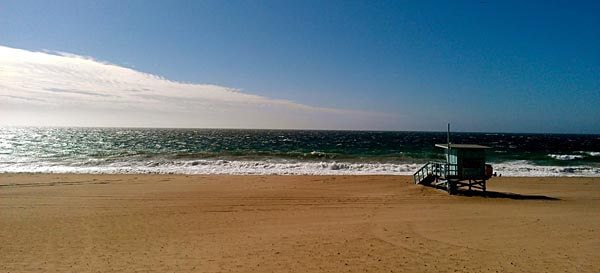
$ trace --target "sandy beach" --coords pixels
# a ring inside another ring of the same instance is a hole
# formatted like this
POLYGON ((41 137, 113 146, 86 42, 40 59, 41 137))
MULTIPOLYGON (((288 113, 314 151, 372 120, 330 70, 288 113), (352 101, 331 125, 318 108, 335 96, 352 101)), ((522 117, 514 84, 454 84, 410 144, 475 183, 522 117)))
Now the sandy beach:
POLYGON ((115 272, 394 272, 600 272, 600 178, 494 178, 488 183, 489 196, 468 195, 450 196, 442 191, 412 184, 411 176, 205 176, 167 175, 114 175, 2 174, 0 178, 0 272, 115 272))

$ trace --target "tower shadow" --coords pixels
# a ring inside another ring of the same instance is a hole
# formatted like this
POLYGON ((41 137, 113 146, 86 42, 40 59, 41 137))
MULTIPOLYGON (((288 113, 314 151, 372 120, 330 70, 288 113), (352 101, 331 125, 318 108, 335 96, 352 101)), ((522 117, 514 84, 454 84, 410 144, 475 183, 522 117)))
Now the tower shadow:
POLYGON ((501 198, 517 200, 540 200, 557 201, 562 199, 543 195, 527 195, 514 193, 506 192, 486 191, 486 192, 474 190, 460 190, 455 194, 460 196, 475 197, 497 198, 501 198))

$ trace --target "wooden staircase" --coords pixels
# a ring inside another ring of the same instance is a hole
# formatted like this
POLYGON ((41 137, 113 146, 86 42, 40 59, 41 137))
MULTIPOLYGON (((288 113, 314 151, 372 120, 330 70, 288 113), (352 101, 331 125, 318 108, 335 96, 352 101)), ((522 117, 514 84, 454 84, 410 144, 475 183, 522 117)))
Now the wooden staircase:
POLYGON ((414 182, 416 184, 427 185, 431 185, 435 187, 440 187, 446 188, 450 193, 454 192, 455 188, 455 184, 449 180, 458 176, 457 164, 450 164, 446 162, 436 161, 430 161, 424 165, 418 170, 413 174, 414 182))
POLYGON ((437 162, 431 161, 422 166, 420 169, 413 174, 414 182, 416 184, 422 184, 427 185, 432 183, 435 179, 440 177, 440 166, 441 162, 437 162))

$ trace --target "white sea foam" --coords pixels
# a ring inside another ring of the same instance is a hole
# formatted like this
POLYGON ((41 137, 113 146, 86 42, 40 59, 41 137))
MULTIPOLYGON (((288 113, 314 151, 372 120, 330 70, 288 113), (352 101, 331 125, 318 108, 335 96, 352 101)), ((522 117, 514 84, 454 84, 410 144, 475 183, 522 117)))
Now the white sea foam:
MULTIPOLYGON (((411 175, 423 165, 412 163, 373 163, 339 162, 311 162, 279 161, 200 160, 174 161, 152 161, 115 162, 108 164, 96 165, 37 163, 28 162, 14 163, 0 163, 0 173, 71 173, 126 174, 130 173, 139 174, 149 173, 156 174, 224 174, 247 175, 411 175)), ((504 176, 567 176, 600 177, 600 168, 591 166, 544 166, 534 165, 526 161, 513 161, 503 163, 493 164, 494 171, 504 176)))
POLYGON ((512 161, 502 163, 492 164, 495 172, 504 176, 515 176, 538 177, 551 177, 555 176, 576 177, 600 177, 600 168, 591 166, 546 166, 534 165, 527 161, 512 161))
POLYGON ((600 157, 600 152, 592 151, 579 151, 579 153, 584 154, 586 154, 593 157, 600 157))
POLYGON ((562 154, 548 154, 549 157, 559 160, 568 160, 581 159, 585 156, 580 155, 562 154))

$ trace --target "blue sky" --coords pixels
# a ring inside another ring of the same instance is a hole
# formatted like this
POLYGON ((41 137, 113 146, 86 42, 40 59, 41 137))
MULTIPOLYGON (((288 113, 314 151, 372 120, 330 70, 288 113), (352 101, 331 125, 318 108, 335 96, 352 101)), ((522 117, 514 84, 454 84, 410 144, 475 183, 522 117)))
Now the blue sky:
MULTIPOLYGON (((0 45, 31 51, 51 50, 86 56, 179 82, 217 85, 276 100, 285 100, 313 107, 383 114, 387 118, 370 118, 354 124, 350 121, 324 123, 312 127, 309 121, 280 127, 284 121, 257 124, 249 127, 414 130, 445 130, 445 122, 451 122, 456 130, 481 131, 600 133, 600 2, 448 1, 68 1, 22 1, 0 1, 0 45)), ((187 123, 181 126, 204 126, 187 123)))

